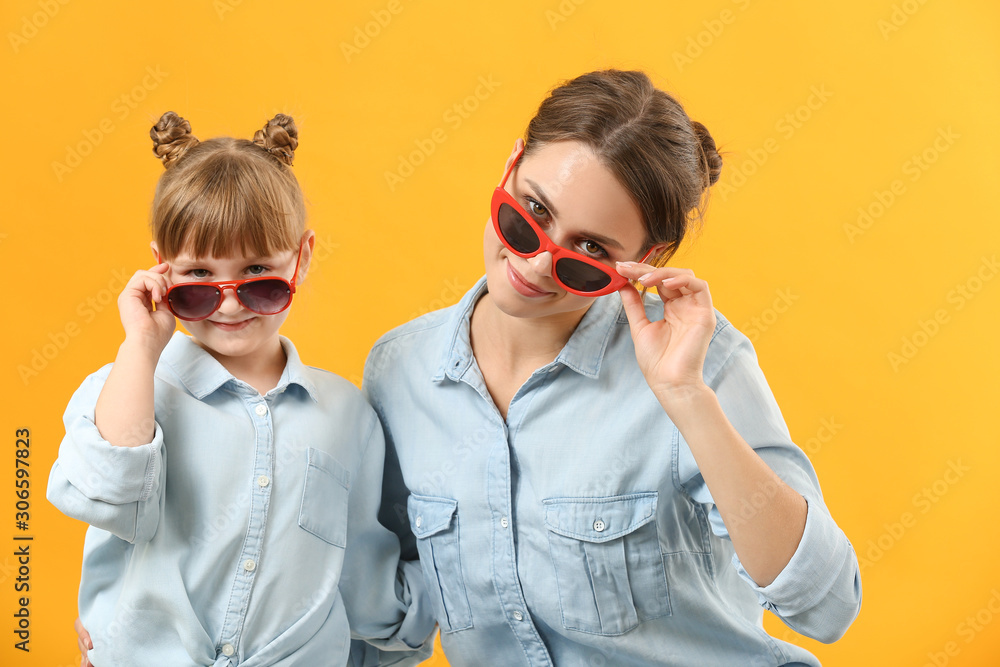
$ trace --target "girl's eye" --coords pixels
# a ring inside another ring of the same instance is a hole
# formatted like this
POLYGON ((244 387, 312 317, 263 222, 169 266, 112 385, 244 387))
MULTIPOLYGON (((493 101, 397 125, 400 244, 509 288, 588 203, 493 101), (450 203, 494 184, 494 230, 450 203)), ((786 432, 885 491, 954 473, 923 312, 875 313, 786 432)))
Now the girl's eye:
POLYGON ((193 277, 198 279, 202 279, 207 278, 210 274, 208 270, 204 269, 196 269, 189 270, 189 274, 193 277))
POLYGON ((266 267, 259 265, 252 265, 246 269, 246 272, 254 276, 258 276, 263 274, 267 271, 266 267))
POLYGON ((608 257, 608 254, 601 245, 591 240, 585 240, 580 243, 581 250, 587 255, 598 258, 608 257))

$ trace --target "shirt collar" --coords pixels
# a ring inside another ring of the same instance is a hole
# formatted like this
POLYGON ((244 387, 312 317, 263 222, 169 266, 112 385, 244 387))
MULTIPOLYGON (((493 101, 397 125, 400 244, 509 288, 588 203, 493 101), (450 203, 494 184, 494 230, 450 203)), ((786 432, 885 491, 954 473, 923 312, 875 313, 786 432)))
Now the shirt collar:
MULTIPOLYGON (((560 363, 582 375, 593 378, 598 378, 605 352, 613 331, 623 321, 627 324, 620 296, 616 292, 595 299, 570 338, 553 363, 560 363)), ((440 365, 432 380, 441 381, 446 377, 457 382, 473 362, 470 335, 471 316, 476 303, 487 291, 486 277, 484 275, 453 309, 446 326, 440 365)))
MULTIPOLYGON (((213 357, 196 343, 193 338, 176 331, 161 355, 160 361, 169 366, 192 395, 201 400, 217 390, 228 382, 238 383, 242 386, 246 386, 241 383, 213 357)), ((289 339, 281 336, 280 341, 287 358, 286 364, 277 386, 268 393, 275 394, 283 392, 290 385, 297 385, 303 388, 315 403, 317 399, 317 391, 315 385, 308 376, 307 368, 301 361, 296 349, 289 339)))

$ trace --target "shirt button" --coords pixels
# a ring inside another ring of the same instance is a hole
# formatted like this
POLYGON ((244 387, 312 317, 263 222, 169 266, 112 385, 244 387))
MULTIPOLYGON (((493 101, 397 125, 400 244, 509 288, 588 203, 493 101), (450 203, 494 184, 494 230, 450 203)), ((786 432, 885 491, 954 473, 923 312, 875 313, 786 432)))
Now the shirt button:
POLYGON ((415 527, 420 528, 422 524, 422 518, 423 517, 419 516, 415 518, 415 527))
POLYGON ((247 559, 244 563, 243 568, 248 572, 252 572, 256 567, 256 562, 252 559, 247 559))
POLYGON ((514 611, 512 615, 513 615, 513 618, 517 621, 522 621, 523 619, 523 614, 519 611, 514 611))
POLYGON ((507 528, 509 524, 508 518, 505 516, 501 518, 500 523, 503 528, 507 528))
POLYGON ((224 655, 229 656, 234 655, 235 651, 234 647, 231 644, 227 643, 222 646, 222 651, 224 655))
POLYGON ((267 414, 267 409, 266 405, 262 404, 257 404, 255 408, 255 413, 259 416, 263 416, 267 414))
POLYGON ((268 486, 270 480, 269 480, 268 476, 264 475, 260 475, 257 480, 258 485, 262 488, 268 486))
POLYGON ((593 525, 594 530, 598 532, 602 532, 606 529, 606 524, 601 519, 597 519, 593 525))

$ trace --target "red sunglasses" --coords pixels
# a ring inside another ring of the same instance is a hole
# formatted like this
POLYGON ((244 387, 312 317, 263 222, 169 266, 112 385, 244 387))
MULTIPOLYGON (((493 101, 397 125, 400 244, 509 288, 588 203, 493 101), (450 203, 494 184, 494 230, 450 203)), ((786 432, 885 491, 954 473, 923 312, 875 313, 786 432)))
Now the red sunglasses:
POLYGON ((297 260, 291 281, 275 276, 264 276, 232 281, 206 282, 187 282, 174 284, 166 291, 165 300, 167 307, 177 318, 187 321, 199 321, 205 319, 214 313, 221 307, 225 289, 231 289, 244 308, 260 315, 273 315, 281 312, 288 308, 295 290, 295 283, 301 258, 302 244, 300 244, 297 260))
MULTIPOLYGON (((549 239, 534 220, 505 189, 505 184, 524 151, 523 147, 515 157, 492 196, 491 209, 493 226, 503 245, 521 258, 530 258, 547 251, 553 255, 553 278, 563 289, 578 295, 595 297, 611 293, 624 287, 629 281, 620 275, 611 267, 591 257, 559 246, 549 239)), ((653 252, 651 248, 639 262, 645 262, 653 252)))

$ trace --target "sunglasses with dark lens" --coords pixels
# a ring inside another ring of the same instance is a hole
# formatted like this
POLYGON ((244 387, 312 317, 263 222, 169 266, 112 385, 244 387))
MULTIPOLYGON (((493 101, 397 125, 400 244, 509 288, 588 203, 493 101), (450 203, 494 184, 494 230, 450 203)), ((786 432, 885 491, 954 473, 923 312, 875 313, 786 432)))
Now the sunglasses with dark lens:
MULTIPOLYGON (((506 183, 524 151, 523 147, 515 157, 499 185, 494 191, 491 203, 491 217, 495 231, 504 246, 521 258, 530 258, 548 250, 553 256, 553 278, 563 289, 578 295, 596 297, 619 290, 630 282, 611 267, 591 257, 562 247, 551 241, 534 220, 505 189, 506 183)), ((639 262, 644 262, 654 253, 651 248, 639 262)))
POLYGON ((187 282, 174 284, 166 291, 165 300, 167 307, 177 318, 187 321, 197 321, 205 319, 214 313, 222 306, 224 290, 231 289, 243 307, 252 312, 263 315, 273 315, 281 312, 288 308, 295 290, 295 284, 302 252, 302 243, 300 245, 298 256, 291 281, 276 276, 263 276, 233 281, 207 282, 187 282))

